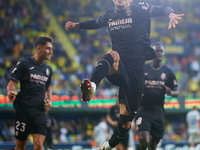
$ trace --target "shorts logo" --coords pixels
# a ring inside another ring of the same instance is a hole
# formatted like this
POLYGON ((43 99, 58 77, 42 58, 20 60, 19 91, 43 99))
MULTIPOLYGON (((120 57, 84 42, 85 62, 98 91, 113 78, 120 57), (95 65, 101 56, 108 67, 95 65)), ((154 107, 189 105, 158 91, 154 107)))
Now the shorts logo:
POLYGON ((136 122, 136 125, 140 125, 142 122, 142 117, 139 117, 136 122))
POLYGON ((166 74, 164 73, 161 74, 161 78, 162 80, 166 79, 166 74))
POLYGON ((49 76, 49 69, 47 67, 46 71, 46 75, 49 76))

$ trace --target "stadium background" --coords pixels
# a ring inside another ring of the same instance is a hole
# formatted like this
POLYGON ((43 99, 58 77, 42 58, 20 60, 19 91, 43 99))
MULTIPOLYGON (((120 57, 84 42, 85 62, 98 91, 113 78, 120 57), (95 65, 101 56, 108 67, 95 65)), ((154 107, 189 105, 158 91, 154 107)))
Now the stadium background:
MULTIPOLYGON (((12 107, 12 103, 6 96, 6 87, 10 77, 11 72, 18 61, 34 54, 33 42, 38 36, 47 35, 54 37, 54 53, 52 59, 47 63, 52 66, 54 73, 52 82, 53 102, 52 109, 48 112, 57 121, 53 133, 53 140, 56 148, 69 149, 77 145, 87 148, 91 147, 91 137, 93 128, 98 122, 100 117, 105 116, 109 108, 116 103, 116 99, 117 87, 113 86, 105 80, 102 81, 96 95, 88 104, 79 101, 80 95, 79 87, 81 80, 87 77, 89 78, 96 63, 102 55, 111 48, 110 38, 106 28, 95 30, 73 30, 69 32, 65 32, 64 25, 68 20, 76 22, 95 18, 103 14, 109 7, 114 7, 111 0, 47 0, 0 0, 0 126, 1 128, 0 132, 5 138, 0 137, 0 148, 5 149, 11 149, 15 145, 14 130, 14 110, 12 107), (62 129, 67 131, 66 137, 67 141, 62 141, 60 137, 62 129)), ((200 56, 200 0, 148 0, 149 3, 155 5, 163 5, 172 7, 178 13, 185 13, 185 18, 178 24, 177 29, 167 30, 168 22, 168 17, 163 17, 153 18, 151 26, 151 42, 154 43, 160 41, 165 45, 166 54, 163 63, 170 67, 175 73, 178 81, 180 96, 176 98, 167 97, 165 105, 166 113, 166 119, 165 134, 163 138, 163 146, 171 144, 182 147, 187 147, 187 130, 185 120, 186 113, 194 106, 200 107, 200 90, 199 86, 200 74, 199 70, 200 56)), ((32 138, 30 135, 27 149, 32 146, 32 138)), ((16 88, 19 88, 19 83, 16 88)), ((137 142, 137 135, 135 139, 137 142)))

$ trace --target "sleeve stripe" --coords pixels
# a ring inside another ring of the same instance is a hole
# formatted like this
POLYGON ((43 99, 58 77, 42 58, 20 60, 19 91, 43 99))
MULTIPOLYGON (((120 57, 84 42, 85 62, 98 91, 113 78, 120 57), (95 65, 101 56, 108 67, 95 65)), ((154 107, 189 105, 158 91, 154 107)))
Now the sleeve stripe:
POLYGON ((18 79, 17 79, 13 77, 12 77, 9 79, 17 82, 18 82, 18 79))

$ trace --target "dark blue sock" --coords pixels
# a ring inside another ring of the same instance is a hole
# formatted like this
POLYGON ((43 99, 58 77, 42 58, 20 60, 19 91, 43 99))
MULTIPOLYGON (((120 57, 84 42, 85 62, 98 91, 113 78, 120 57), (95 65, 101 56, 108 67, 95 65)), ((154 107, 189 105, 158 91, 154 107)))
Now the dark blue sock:
POLYGON ((114 61, 113 57, 109 54, 105 54, 107 55, 104 55, 100 61, 98 62, 96 67, 94 68, 90 81, 94 82, 96 85, 97 86, 98 86, 102 79, 108 75, 110 69, 114 62, 114 61))
POLYGON ((120 122, 119 122, 117 127, 116 127, 112 136, 110 140, 109 139, 109 144, 112 148, 116 146, 116 145, 125 137, 126 133, 127 135, 130 128, 129 129, 125 129, 122 127, 122 123, 120 122))

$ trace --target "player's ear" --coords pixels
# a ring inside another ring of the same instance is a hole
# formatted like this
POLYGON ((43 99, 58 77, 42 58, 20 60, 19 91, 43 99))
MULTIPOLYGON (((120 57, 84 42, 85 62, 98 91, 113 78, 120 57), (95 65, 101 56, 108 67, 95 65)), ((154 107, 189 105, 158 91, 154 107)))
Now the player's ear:
POLYGON ((37 52, 40 52, 41 50, 41 46, 39 44, 36 48, 37 52))

